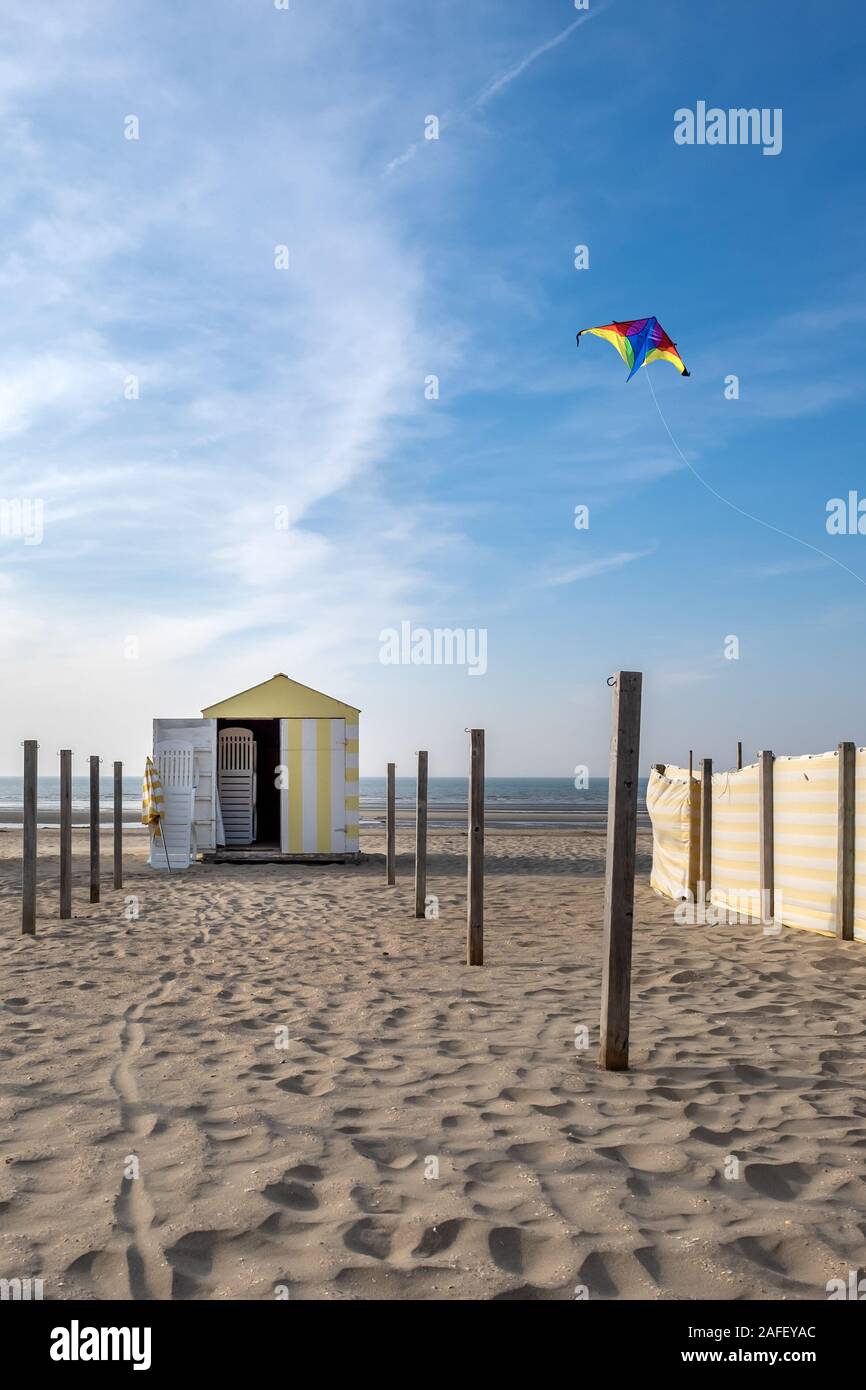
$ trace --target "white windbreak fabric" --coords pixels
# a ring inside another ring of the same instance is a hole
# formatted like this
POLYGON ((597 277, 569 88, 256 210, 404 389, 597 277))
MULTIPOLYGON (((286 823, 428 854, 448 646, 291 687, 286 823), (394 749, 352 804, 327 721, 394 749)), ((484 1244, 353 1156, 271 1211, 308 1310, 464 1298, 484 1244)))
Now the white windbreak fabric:
POLYGON ((759 837, 759 780, 757 763, 740 769, 713 775, 711 902, 741 916, 761 919, 759 837))
POLYGON ((693 816, 694 792, 690 790, 687 771, 680 776, 682 769, 667 767, 664 775, 653 769, 648 782, 646 799, 653 830, 653 857, 651 887, 661 895, 677 899, 685 898, 690 890, 694 891, 694 881, 690 873, 690 829, 693 816))
MULTIPOLYGON (((836 930, 838 829, 838 753, 831 751, 823 754, 775 757, 773 775, 775 922, 834 936, 836 930)), ((760 885, 759 770, 757 763, 741 769, 713 774, 711 903, 761 921, 760 885)), ((670 898, 682 898, 690 877, 695 880, 700 831, 698 800, 700 784, 699 773, 693 779, 690 805, 686 770, 668 765, 663 775, 653 770, 647 790, 647 804, 654 832, 652 888, 670 898)), ((866 942, 866 749, 857 749, 855 767, 855 846, 854 939, 866 942)))

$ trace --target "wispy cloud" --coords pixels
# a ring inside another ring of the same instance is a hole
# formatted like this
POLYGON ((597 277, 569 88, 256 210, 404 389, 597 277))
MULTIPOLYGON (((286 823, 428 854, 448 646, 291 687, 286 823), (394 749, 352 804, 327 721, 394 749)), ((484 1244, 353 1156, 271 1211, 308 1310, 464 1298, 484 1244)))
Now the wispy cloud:
MULTIPOLYGON (((604 11, 613 0, 600 0, 592 8, 582 14, 550 39, 532 49, 508 68, 489 79, 470 100, 464 108, 442 116, 439 122, 440 132, 469 117, 474 112, 482 111, 495 99, 500 96, 535 63, 549 52, 568 40, 577 29, 604 11)), ((413 142, 399 155, 394 158, 386 165, 385 174, 390 175, 413 159, 426 142, 422 139, 413 142)))
POLYGON ((547 587, 557 587, 596 577, 622 568, 654 553, 655 547, 638 551, 622 551, 606 556, 602 556, 576 564, 565 569, 548 575, 542 582, 547 587))
MULTIPOLYGON (((243 685, 268 661, 283 670, 300 651, 306 680, 328 685, 328 672, 375 655, 383 615, 410 605, 421 584, 430 595, 430 559, 459 549, 459 535, 423 501, 394 504, 383 492, 381 474, 401 442, 400 422, 420 395, 426 343, 437 322, 425 305, 425 267, 399 227, 369 196, 354 98, 318 91, 308 51, 335 51, 327 17, 312 16, 285 51, 269 61, 269 46, 288 34, 277 11, 259 20, 259 84, 240 105, 224 97, 246 61, 223 32, 222 75, 211 93, 187 81, 184 55, 171 56, 172 8, 154 11, 152 24, 131 38, 111 9, 78 0, 64 29, 64 56, 44 130, 30 110, 47 102, 42 74, 58 57, 51 25, 18 27, 21 66, 7 95, 9 120, 19 120, 31 157, 24 162, 8 149, 1 196, 9 212, 0 263, 6 349, 0 350, 0 496, 38 496, 46 508, 42 545, 0 541, 6 583, 0 647, 4 660, 18 659, 21 708, 39 711, 45 665, 62 666, 70 685, 99 686, 124 723, 146 729, 153 712, 153 682, 166 687, 166 708, 197 710, 203 681, 231 689, 231 672, 246 662, 243 685), (86 110, 93 127, 88 141, 62 134, 66 113, 86 110), (123 118, 140 108, 141 140, 124 140, 123 118), (274 268, 277 244, 289 245, 290 270, 274 268), (170 119, 160 119, 152 102, 168 91, 170 119), (125 636, 138 638, 140 656, 124 660, 125 636), (97 65, 102 76, 82 106, 82 91, 97 65), (379 536, 390 526, 402 541, 383 548, 379 536)), ((53 739, 51 712, 39 735, 53 739)))
POLYGON ((563 43, 580 27, 603 12, 607 6, 604 0, 595 4, 552 38, 536 47, 510 67, 490 80, 482 89, 476 98, 474 105, 480 109, 500 95, 530 67, 540 58, 563 43))

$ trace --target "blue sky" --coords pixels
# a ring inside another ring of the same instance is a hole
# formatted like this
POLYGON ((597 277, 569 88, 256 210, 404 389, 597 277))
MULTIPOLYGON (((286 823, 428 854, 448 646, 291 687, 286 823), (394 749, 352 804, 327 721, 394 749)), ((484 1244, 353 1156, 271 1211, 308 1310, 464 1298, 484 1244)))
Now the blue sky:
POLYGON ((859 345, 866 313, 862 259, 864 125, 857 64, 866 25, 861 6, 742 0, 591 0, 588 12, 565 0, 296 0, 173 4, 72 1, 54 10, 10 2, 0 18, 0 283, 6 328, 0 348, 0 498, 44 501, 43 543, 0 536, 0 646, 5 670, 0 771, 18 771, 22 738, 39 737, 45 773, 60 745, 141 763, 153 714, 184 715, 281 670, 362 707, 362 772, 378 773, 387 757, 408 773, 415 748, 430 747, 432 775, 464 770, 467 724, 486 726, 491 774, 606 775, 609 672, 621 667, 645 671, 644 762, 708 755, 728 766, 736 740, 781 752, 819 751, 846 737, 865 744, 862 584, 832 559, 866 578, 866 537, 826 534, 826 502, 865 487, 859 345), (644 371, 631 381, 612 348, 577 328, 652 313, 661 319, 693 373, 686 381, 665 363, 649 367, 661 412, 681 451, 711 487, 746 512, 827 552, 829 560, 725 506, 684 466, 657 412, 644 371), (401 623, 488 630, 488 672, 381 664, 379 633, 401 623), (697 104, 782 109, 783 150, 676 145, 673 112, 697 104), (575 505, 590 506, 589 530, 573 528, 575 505), (575 245, 589 246, 590 269, 574 270, 575 245), (274 269, 274 246, 289 246, 289 271, 274 269), (725 400, 726 375, 739 377, 740 399, 725 400), (440 399, 425 400, 424 379, 436 374, 440 399), (428 115, 440 119, 439 140, 423 138, 428 115), (139 118, 139 140, 123 138, 128 115, 139 118), (739 660, 724 659, 727 636, 739 638, 739 660), (130 374, 140 379, 139 400, 123 395, 130 374))

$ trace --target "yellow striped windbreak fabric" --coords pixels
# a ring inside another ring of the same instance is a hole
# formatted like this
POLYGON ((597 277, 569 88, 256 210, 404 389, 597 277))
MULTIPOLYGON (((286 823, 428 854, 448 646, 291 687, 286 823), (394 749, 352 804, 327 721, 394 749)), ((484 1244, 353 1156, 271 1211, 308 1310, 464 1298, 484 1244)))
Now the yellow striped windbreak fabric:
POLYGON ((161 836, 160 822, 165 813, 163 791, 159 774, 151 758, 147 757, 142 786, 142 808, 141 825, 152 827, 154 838, 161 836))
POLYGON ((672 766, 666 768, 664 776, 653 768, 648 782, 646 800, 653 831, 653 854, 651 887, 663 896, 681 900, 695 890, 696 864, 690 862, 690 847, 696 842, 690 831, 699 804, 698 782, 693 779, 690 787, 687 771, 672 766))
POLYGON ((761 920, 759 840, 759 780, 757 763, 736 771, 722 772, 713 776, 711 900, 713 904, 727 908, 730 914, 761 920))
POLYGON ((838 757, 835 751, 822 754, 789 757, 781 755, 774 760, 774 870, 777 919, 786 925, 804 928, 830 935, 835 934, 838 806, 838 757))
MULTIPOLYGON (((837 902, 839 763, 837 751, 820 754, 775 757, 773 767, 773 850, 776 923, 829 935, 836 932, 837 902)), ((761 920, 760 885, 760 793, 758 765, 713 775, 711 903, 739 915, 761 920)), ((648 784, 647 803, 653 825, 654 843, 652 886, 667 897, 682 898, 684 881, 695 882, 699 837, 699 774, 694 777, 691 811, 691 869, 686 869, 689 835, 684 786, 688 773, 670 765, 663 776, 654 771, 648 784)), ((856 749, 855 770, 854 938, 866 942, 866 749, 856 749)))

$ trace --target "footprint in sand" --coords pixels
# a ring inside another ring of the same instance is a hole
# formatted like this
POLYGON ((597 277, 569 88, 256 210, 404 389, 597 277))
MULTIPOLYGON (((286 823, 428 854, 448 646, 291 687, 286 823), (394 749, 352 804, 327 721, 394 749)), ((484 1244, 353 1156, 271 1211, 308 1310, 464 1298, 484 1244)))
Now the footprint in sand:
POLYGON ((537 1234, 518 1227, 500 1226, 489 1231, 488 1242, 490 1255, 497 1267, 506 1273, 529 1279, 534 1284, 546 1285, 555 1284, 567 1278, 574 1269, 574 1254, 572 1241, 569 1236, 537 1234))
POLYGON ((542 1140, 534 1142, 513 1144, 508 1150, 509 1156, 528 1167, 539 1172, 550 1171, 568 1171, 571 1166, 580 1159, 582 1147, 577 1141, 567 1142, 542 1140))
POLYGON ((746 1166, 744 1176, 748 1185, 761 1195, 781 1201, 790 1201, 801 1195, 802 1189, 810 1182, 813 1175, 801 1164, 793 1162, 785 1164, 751 1163, 746 1166))
POLYGON ((604 1158, 612 1159, 640 1172, 655 1174, 671 1174, 681 1171, 688 1166, 688 1159, 675 1150, 651 1144, 627 1144, 617 1147, 600 1147, 595 1151, 604 1158))
POLYGON ((430 1258, 440 1254, 449 1249, 455 1242, 468 1223, 464 1220, 455 1218, 443 1221, 425 1229, 420 1239, 411 1251, 412 1258, 430 1258))
MULTIPOLYGON (((170 1297, 171 1273, 155 1229, 156 1213, 147 1191, 143 1163, 141 1175, 133 1179, 123 1176, 114 1206, 114 1212, 119 1232, 126 1241, 126 1259, 130 1297, 137 1300, 170 1297)), ((136 1058, 145 1045, 146 1033, 142 1018, 148 1006, 162 1002, 168 997, 176 972, 166 972, 161 976, 159 985, 142 1000, 126 1009, 121 1018, 119 1037, 119 1057, 110 1077, 119 1103, 121 1127, 134 1141, 146 1140, 153 1132, 157 1118, 150 1108, 142 1104, 135 1067, 136 1058)))
POLYGON ((407 1200, 405 1196, 397 1191, 385 1185, 377 1187, 370 1187, 358 1184, 353 1188, 350 1195, 352 1200, 359 1209, 366 1214, 398 1214, 403 1211, 407 1200))
POLYGON ((300 1163, 288 1170, 283 1176, 284 1181, 290 1179, 296 1179, 303 1182, 313 1182, 320 1181, 323 1175, 322 1169, 315 1165, 304 1163, 300 1163))
POLYGON ((416 1161, 417 1155, 415 1147, 407 1142, 399 1140, 368 1138, 352 1138, 353 1145, 357 1152, 379 1166, 395 1169, 405 1169, 416 1161))
POLYGON ((297 1074, 282 1081, 276 1083, 278 1089, 292 1093, 315 1097, 323 1096, 334 1090, 335 1084, 331 1078, 312 1075, 297 1074))
POLYGON ((386 1259, 390 1252, 393 1229, 393 1224, 377 1217, 366 1217, 354 1223, 343 1235, 343 1243, 353 1252, 381 1260, 386 1259))
POLYGON ((281 1181, 269 1184, 263 1189, 263 1196, 270 1201, 282 1206, 301 1211, 310 1211, 319 1208, 319 1201, 315 1193, 301 1182, 288 1179, 288 1172, 281 1181))

